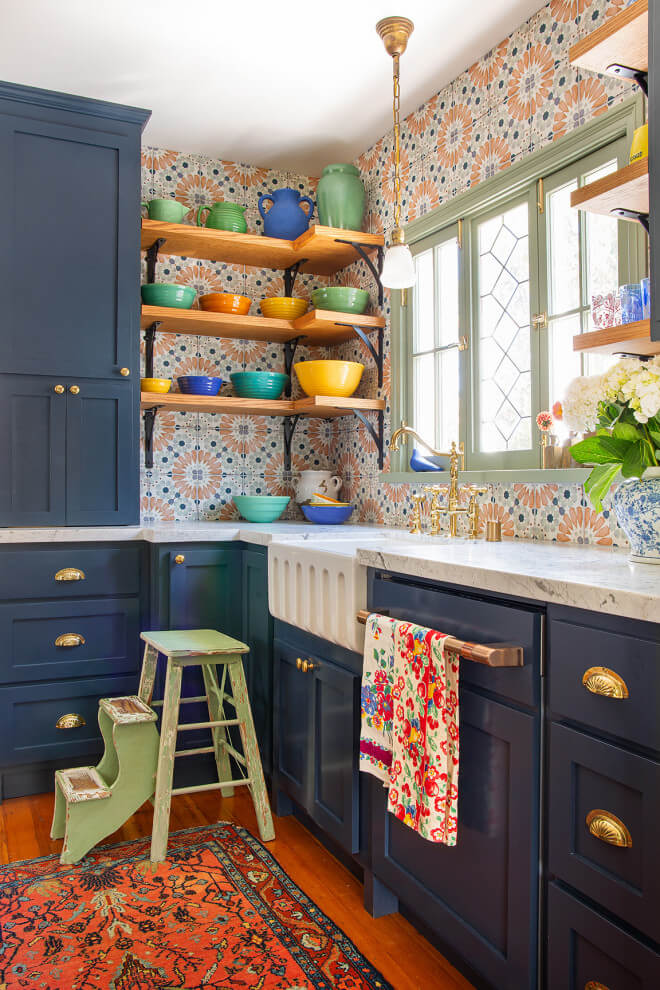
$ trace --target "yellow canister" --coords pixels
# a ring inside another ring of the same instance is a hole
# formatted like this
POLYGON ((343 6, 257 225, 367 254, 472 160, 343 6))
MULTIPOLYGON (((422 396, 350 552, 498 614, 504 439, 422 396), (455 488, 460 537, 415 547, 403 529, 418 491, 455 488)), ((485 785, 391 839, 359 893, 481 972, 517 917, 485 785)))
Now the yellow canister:
POLYGON ((634 131, 629 160, 632 163, 648 156, 648 124, 645 124, 634 131))

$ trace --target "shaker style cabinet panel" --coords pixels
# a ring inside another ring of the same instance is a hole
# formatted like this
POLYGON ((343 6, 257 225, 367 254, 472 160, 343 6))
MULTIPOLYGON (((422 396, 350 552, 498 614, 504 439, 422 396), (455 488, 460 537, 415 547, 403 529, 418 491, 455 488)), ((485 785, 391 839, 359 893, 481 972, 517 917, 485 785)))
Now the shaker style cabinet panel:
POLYGON ((242 632, 240 637, 251 649, 245 660, 246 679, 257 739, 265 773, 270 774, 272 767, 272 754, 273 662, 272 642, 273 638, 273 623, 268 606, 268 562, 265 548, 246 548, 243 552, 242 581, 242 632))

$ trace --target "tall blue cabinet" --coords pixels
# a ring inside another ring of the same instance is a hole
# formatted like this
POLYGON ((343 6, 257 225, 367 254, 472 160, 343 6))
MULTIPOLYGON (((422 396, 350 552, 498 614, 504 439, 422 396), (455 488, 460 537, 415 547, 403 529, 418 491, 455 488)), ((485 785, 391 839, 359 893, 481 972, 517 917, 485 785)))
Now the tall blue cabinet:
POLYGON ((0 399, 0 526, 136 524, 139 518, 139 264, 140 142, 148 111, 0 82, 0 213, 0 296, 4 302, 0 336, 3 354, 0 399))

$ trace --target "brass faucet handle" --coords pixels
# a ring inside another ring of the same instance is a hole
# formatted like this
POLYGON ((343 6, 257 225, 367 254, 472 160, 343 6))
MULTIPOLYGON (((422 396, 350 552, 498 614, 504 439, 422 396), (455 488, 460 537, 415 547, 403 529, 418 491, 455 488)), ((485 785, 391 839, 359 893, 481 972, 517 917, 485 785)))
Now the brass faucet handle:
POLYGON ((479 495, 489 490, 477 486, 473 486, 470 490, 470 495, 467 512, 469 525, 468 538, 474 540, 479 539, 479 503, 478 499, 479 495))
POLYGON ((411 534, 418 534, 422 532, 421 515, 421 505, 425 502, 426 498, 425 494, 412 494, 411 499, 413 506, 409 530, 411 534))

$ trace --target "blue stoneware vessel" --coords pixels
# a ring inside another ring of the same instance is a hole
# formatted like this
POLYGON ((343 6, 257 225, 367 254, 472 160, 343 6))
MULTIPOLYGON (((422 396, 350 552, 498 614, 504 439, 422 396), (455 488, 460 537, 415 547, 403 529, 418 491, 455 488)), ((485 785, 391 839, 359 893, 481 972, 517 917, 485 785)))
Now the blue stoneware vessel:
POLYGON ((288 375, 281 373, 262 371, 244 371, 230 374, 231 380, 236 397, 244 398, 278 399, 290 380, 288 375))
POLYGON ((242 517, 250 522, 267 523, 275 521, 285 510, 290 500, 289 496, 267 496, 234 495, 233 500, 242 517))
POLYGON ((625 533, 630 543, 632 552, 630 559, 634 561, 660 564, 660 468, 648 468, 642 479, 631 479, 620 484, 614 492, 613 503, 618 523, 625 533))
POLYGON ((418 472, 431 471, 443 471, 444 467, 437 457, 421 454, 417 448, 414 448, 410 459, 410 468, 414 471, 418 472))
POLYGON ((301 504, 300 507, 307 520, 319 524, 340 524, 345 522, 351 515, 354 510, 354 506, 332 506, 301 504))
POLYGON ((186 394, 205 396, 216 396, 221 388, 223 381, 221 377, 205 376, 179 376, 177 382, 181 393, 186 394))
POLYGON ((259 211, 264 221, 264 236, 289 240, 295 240, 307 230, 313 215, 314 203, 308 196, 301 196, 297 190, 287 187, 275 190, 271 193, 260 195, 258 203, 259 211), (269 210, 265 210, 265 201, 271 201, 272 205, 269 210), (303 202, 310 206, 307 214, 302 207, 303 202))

